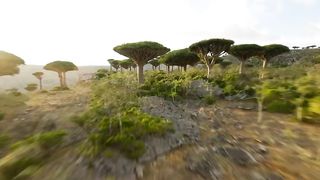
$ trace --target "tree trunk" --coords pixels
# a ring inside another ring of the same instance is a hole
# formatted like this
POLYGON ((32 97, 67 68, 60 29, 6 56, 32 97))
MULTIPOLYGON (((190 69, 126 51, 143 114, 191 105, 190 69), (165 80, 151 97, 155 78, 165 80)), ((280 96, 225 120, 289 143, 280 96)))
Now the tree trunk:
POLYGON ((167 65, 167 71, 169 74, 170 70, 170 66, 167 65))
POLYGON ((298 120, 301 121, 302 121, 303 115, 303 108, 300 106, 298 106, 296 112, 297 114, 296 115, 298 120))
POLYGON ((152 66, 152 70, 155 70, 154 66, 152 66))
POLYGON ((141 64, 136 65, 138 66, 137 71, 138 77, 137 75, 138 79, 138 82, 141 84, 145 83, 144 82, 143 70, 143 66, 145 65, 141 64))
POLYGON ((263 116, 263 100, 258 100, 258 122, 259 124, 262 120, 263 116))
POLYGON ((161 69, 161 65, 159 65, 158 68, 159 72, 161 69))
POLYGON ((175 70, 174 69, 174 66, 171 66, 171 71, 175 70))
POLYGON ((211 69, 210 65, 206 65, 207 67, 207 78, 209 78, 210 77, 210 73, 211 69))
POLYGON ((180 66, 178 66, 178 71, 180 71, 180 66))
POLYGON ((123 72, 123 68, 121 66, 120 71, 121 72, 123 72))
POLYGON ((184 71, 187 71, 187 65, 184 66, 184 71))
POLYGON ((39 79, 39 85, 41 91, 42 89, 42 78, 39 79))
POLYGON ((240 61, 239 74, 242 74, 243 70, 244 61, 240 61))
POLYGON ((64 87, 67 87, 66 76, 66 72, 63 72, 63 79, 64 87))
POLYGON ((112 70, 112 66, 110 64, 110 73, 112 70))
POLYGON ((265 58, 263 61, 263 69, 265 69, 267 65, 267 60, 265 58))
POLYGON ((265 58, 263 61, 263 65, 261 73, 260 79, 263 79, 265 75, 265 69, 267 65, 267 61, 265 58))
POLYGON ((63 80, 62 73, 60 72, 58 72, 58 74, 60 82, 60 87, 63 88, 63 80))

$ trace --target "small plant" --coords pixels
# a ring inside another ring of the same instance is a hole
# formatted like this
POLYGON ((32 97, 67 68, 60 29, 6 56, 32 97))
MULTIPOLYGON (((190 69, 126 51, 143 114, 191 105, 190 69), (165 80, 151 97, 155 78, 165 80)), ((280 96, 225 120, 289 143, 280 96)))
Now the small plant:
POLYGON ((45 150, 49 150, 54 148, 59 145, 63 142, 63 139, 66 134, 64 131, 60 131, 51 131, 37 134, 23 140, 19 141, 12 145, 12 149, 16 149, 22 146, 29 145, 35 143, 45 150))
POLYGON ((216 101, 215 96, 208 95, 204 97, 203 100, 207 105, 211 105, 215 103, 216 101))
POLYGON ((274 101, 273 101, 266 106, 267 111, 271 112, 282 113, 287 113, 285 114, 293 113, 296 107, 295 106, 295 105, 287 101, 276 100, 274 101))

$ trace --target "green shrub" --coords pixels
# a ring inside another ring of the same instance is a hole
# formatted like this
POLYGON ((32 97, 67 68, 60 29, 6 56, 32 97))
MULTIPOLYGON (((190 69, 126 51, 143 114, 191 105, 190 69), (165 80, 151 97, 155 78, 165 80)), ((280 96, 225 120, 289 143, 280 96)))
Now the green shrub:
POLYGON ((18 149, 17 148, 35 143, 39 145, 45 150, 53 149, 54 148, 59 145, 63 142, 63 139, 66 134, 64 131, 58 130, 56 131, 51 131, 43 133, 36 134, 23 140, 19 141, 12 145, 13 150, 14 149, 18 149))
POLYGON ((49 131, 51 132, 42 133, 36 136, 35 137, 35 141, 40 144, 41 147, 45 149, 50 149, 56 146, 61 144, 63 141, 63 139, 66 134, 64 131, 49 131))
POLYGON ((129 158, 135 159, 141 156, 145 152, 143 140, 144 137, 152 135, 164 135, 167 131, 173 130, 171 122, 158 117, 154 117, 145 113, 141 112, 138 108, 134 107, 122 112, 120 115, 112 117, 103 117, 99 120, 95 130, 90 133, 91 134, 88 138, 90 149, 83 150, 90 155, 90 153, 96 154, 100 152, 104 151, 108 148, 114 148, 118 149, 125 155, 129 158))
MULTIPOLYGON (((161 97, 170 98, 173 100, 186 96, 187 89, 191 81, 191 79, 187 78, 186 74, 179 72, 166 73, 162 71, 151 71, 146 74, 145 83, 140 88, 141 91, 142 89, 143 95, 153 96, 157 96, 161 97)), ((197 78, 195 77, 189 77, 192 78, 197 78)))
POLYGON ((5 113, 1 112, 0 113, 0 121, 4 119, 5 115, 5 113))
POLYGON ((267 111, 271 112, 282 113, 293 113, 295 109, 295 105, 287 101, 279 100, 275 100, 273 101, 266 106, 267 111))
POLYGON ((212 85, 213 86, 218 86, 223 89, 223 92, 225 96, 235 95, 241 93, 245 93, 248 95, 252 96, 256 93, 253 87, 260 81, 257 79, 258 75, 256 71, 250 71, 245 74, 240 75, 234 68, 231 68, 221 73, 216 73, 213 77, 209 79, 209 81, 212 85))
POLYGON ((93 87, 92 96, 89 109, 81 115, 72 117, 70 120, 86 130, 88 136, 82 148, 82 153, 90 157, 93 157, 100 154, 105 155, 106 151, 110 156, 113 150, 117 150, 129 158, 136 159, 142 155, 145 151, 143 139, 148 136, 152 135, 159 136, 163 135, 169 131, 173 130, 171 122, 161 118, 152 116, 143 112, 139 108, 139 100, 137 95, 139 86, 136 80, 134 73, 126 72, 122 73, 115 73, 100 80, 96 81, 93 87))
POLYGON ((208 95, 204 97, 203 98, 204 103, 208 104, 206 105, 211 105, 215 103, 216 101, 215 96, 212 96, 208 95))

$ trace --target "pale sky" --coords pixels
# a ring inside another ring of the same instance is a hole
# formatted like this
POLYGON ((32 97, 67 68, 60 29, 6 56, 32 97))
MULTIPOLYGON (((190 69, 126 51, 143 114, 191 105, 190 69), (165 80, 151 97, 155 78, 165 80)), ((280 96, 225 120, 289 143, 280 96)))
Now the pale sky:
POLYGON ((107 58, 120 59, 124 58, 112 50, 114 46, 128 42, 145 41, 156 41, 171 49, 177 49, 184 48, 197 41, 209 38, 225 38, 234 40, 236 44, 247 43, 256 43, 262 45, 273 43, 280 43, 290 46, 296 45, 303 46, 314 44, 320 46, 320 0, 0 0, 0 49, 17 55, 24 59, 27 64, 43 65, 54 60, 66 60, 71 61, 78 65, 107 65, 107 58))

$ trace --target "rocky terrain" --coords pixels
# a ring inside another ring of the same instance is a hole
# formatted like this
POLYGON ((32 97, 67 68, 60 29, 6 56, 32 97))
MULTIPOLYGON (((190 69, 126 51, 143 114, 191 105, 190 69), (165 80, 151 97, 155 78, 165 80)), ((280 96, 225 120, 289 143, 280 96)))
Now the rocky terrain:
POLYGON ((261 124, 257 123, 257 115, 255 102, 249 101, 228 101, 220 100, 215 104, 209 106, 198 100, 190 100, 172 102, 158 97, 144 97, 141 102, 143 111, 147 112, 153 115, 163 117, 173 122, 175 131, 163 137, 150 137, 145 140, 147 149, 146 153, 137 161, 129 160, 120 155, 110 158, 98 157, 94 160, 88 160, 77 153, 78 142, 84 138, 84 132, 69 120, 70 116, 84 111, 87 107, 89 90, 86 85, 82 86, 72 90, 63 92, 49 92, 49 94, 37 94, 27 101, 26 106, 19 110, 13 121, 4 120, 0 122, 1 131, 9 133, 12 138, 20 139, 32 134, 57 129, 65 129, 68 133, 62 148, 48 157, 46 164, 35 173, 32 179, 59 179, 63 180, 78 179, 118 179, 227 179, 267 179, 271 180, 286 179, 317 179, 320 175, 320 139, 318 126, 302 124, 293 121, 290 115, 271 113, 264 113, 264 118, 261 124))

